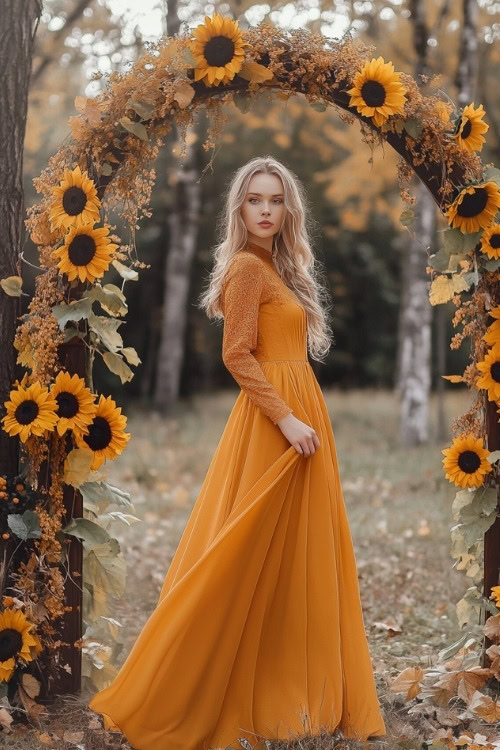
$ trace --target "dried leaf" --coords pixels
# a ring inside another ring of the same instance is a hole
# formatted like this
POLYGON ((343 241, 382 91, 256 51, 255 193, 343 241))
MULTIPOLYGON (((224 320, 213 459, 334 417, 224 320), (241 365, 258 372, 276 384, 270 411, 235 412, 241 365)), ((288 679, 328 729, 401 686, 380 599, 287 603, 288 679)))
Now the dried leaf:
POLYGON ((22 683, 23 687, 26 691, 29 696, 34 699, 39 695, 41 683, 32 675, 28 673, 22 674, 22 683))
POLYGON ((144 141, 148 141, 148 136, 147 131, 145 127, 142 123, 133 121, 130 118, 125 116, 120 119, 119 122, 127 131, 133 134, 137 137, 144 141))
POLYGON ((421 692, 421 688, 420 684, 425 674, 423 669, 419 667, 408 667, 401 672, 392 682, 390 685, 390 690, 399 693, 406 693, 405 702, 410 700, 421 692))
POLYGON ((74 448, 69 453, 66 458, 64 465, 64 472, 63 479, 66 484, 78 487, 86 481, 94 458, 93 451, 85 448, 74 448))
POLYGON ((110 371, 119 376, 122 383, 128 382, 134 377, 134 373, 131 369, 125 362, 123 358, 120 354, 111 352, 106 352, 102 355, 105 363, 110 371))
POLYGON ((175 92, 173 97, 178 103, 181 108, 186 108, 191 102, 195 92, 193 87, 187 82, 182 82, 176 86, 175 92))
POLYGON ((243 64, 241 69, 238 73, 239 76, 251 82, 262 82, 273 78, 273 73, 269 68, 252 61, 248 61, 243 64))
POLYGON ((429 298, 431 305, 436 305, 448 302, 452 299, 454 295, 468 288, 468 284, 464 278, 460 276, 454 275, 450 278, 444 275, 440 275, 434 279, 431 285, 429 293, 429 298))
POLYGON ((121 349, 121 352, 125 357, 128 362, 133 365, 137 365, 141 363, 141 359, 139 358, 135 348, 131 347, 128 347, 121 349))
POLYGON ((6 294, 10 296, 21 296, 22 290, 22 278, 19 276, 13 275, 0 280, 0 285, 6 294))
POLYGON ((116 269, 120 275, 124 278, 128 280, 138 280, 138 272, 126 266, 116 259, 112 261, 112 264, 116 269))

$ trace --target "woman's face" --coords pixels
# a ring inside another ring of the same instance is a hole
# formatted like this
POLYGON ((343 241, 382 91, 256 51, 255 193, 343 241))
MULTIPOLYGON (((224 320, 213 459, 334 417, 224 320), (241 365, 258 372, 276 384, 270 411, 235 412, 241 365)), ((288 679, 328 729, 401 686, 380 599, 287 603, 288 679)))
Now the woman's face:
POLYGON ((271 250, 272 238, 280 229, 284 215, 284 204, 283 185, 281 180, 276 174, 258 173, 252 176, 249 183, 247 193, 241 207, 241 214, 248 232, 249 239, 271 250), (264 221, 270 222, 267 224, 260 224, 264 221))

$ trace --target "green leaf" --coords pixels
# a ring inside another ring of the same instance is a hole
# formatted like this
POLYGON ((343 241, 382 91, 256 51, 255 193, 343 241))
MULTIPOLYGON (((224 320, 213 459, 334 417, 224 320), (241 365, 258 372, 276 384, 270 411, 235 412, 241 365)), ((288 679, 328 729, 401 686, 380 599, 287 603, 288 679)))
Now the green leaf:
POLYGON ((492 452, 487 456, 487 460, 492 464, 496 462, 496 461, 500 459, 500 450, 497 450, 492 452))
POLYGON ((93 547, 84 558, 84 577, 86 581, 94 586, 98 586, 110 593, 117 598, 121 597, 125 590, 126 566, 124 559, 119 553, 120 550, 118 541, 111 537, 107 543, 93 547))
POLYGON ((15 296, 19 297, 22 293, 22 277, 14 275, 4 278, 0 280, 0 285, 6 294, 10 296, 15 296))
POLYGON ((127 280, 138 280, 138 272, 134 270, 129 268, 117 260, 116 259, 112 261, 112 264, 123 278, 127 280))
POLYGON ((464 234, 458 229, 448 228, 443 233, 444 250, 450 254, 463 254, 475 248, 481 237, 482 231, 469 234, 464 234))
POLYGON ((90 519, 82 518, 72 518, 70 522, 61 530, 65 533, 82 539, 87 546, 91 547, 105 543, 109 541, 110 536, 104 528, 90 519))
POLYGON ((485 517, 477 516, 477 514, 471 522, 459 524, 465 538, 465 542, 469 548, 471 546, 483 537, 485 533, 495 521, 496 517, 496 511, 494 511, 485 517))
POLYGON ((7 519, 8 524, 13 533, 19 538, 25 541, 27 539, 41 537, 41 527, 40 529, 38 514, 31 510, 25 510, 22 515, 20 514, 8 514, 7 519))
POLYGON ((420 137, 423 127, 423 122, 415 117, 410 117, 405 120, 405 130, 410 136, 416 140, 420 137))
POLYGON ((448 229, 443 232, 443 236, 444 250, 449 254, 463 254, 464 251, 463 246, 463 236, 459 229, 448 229))
POLYGON ((93 301, 97 300, 105 311, 112 316, 124 315, 128 310, 125 300, 125 296, 118 287, 112 284, 107 284, 103 286, 96 284, 85 297, 93 301))
POLYGON ((411 209, 405 209, 401 214, 399 218, 401 224, 405 226, 409 226, 413 224, 415 220, 415 212, 411 209))
POLYGON ((59 324, 60 329, 64 330, 66 323, 72 321, 78 321, 82 319, 87 319, 92 312, 91 306, 91 302, 87 297, 67 304, 63 303, 52 307, 52 312, 59 324))
POLYGON ((462 256, 456 255, 450 255, 441 247, 437 252, 429 257, 429 265, 436 270, 440 272, 451 271, 455 271, 458 264, 458 259, 462 256))
POLYGON ((144 141, 149 141, 147 131, 145 127, 142 123, 133 121, 127 116, 121 118, 118 122, 129 132, 133 134, 140 139, 144 141))
POLYGON ((323 112, 327 110, 327 105, 323 103, 319 102, 314 102, 309 104, 309 106, 319 112, 323 112))
POLYGON ((463 248, 465 252, 474 249, 480 240, 482 235, 482 230, 476 232, 467 234, 462 234, 463 242, 463 248))
POLYGON ((122 383, 128 382, 134 377, 134 373, 131 369, 125 362, 123 358, 120 354, 110 352, 106 352, 102 355, 105 363, 110 371, 119 376, 122 383))
POLYGON ((104 520, 109 519, 110 521, 115 520, 119 520, 125 523, 129 526, 135 522, 141 522, 141 519, 131 514, 124 513, 121 511, 110 511, 99 517, 104 520))
POLYGON ((438 652, 438 661, 443 662, 449 659, 466 644, 469 639, 473 642, 477 642, 472 632, 468 631, 457 641, 449 646, 443 649, 438 652))
POLYGON ((243 115, 244 114, 248 113, 251 107, 251 104, 248 96, 241 94, 237 92, 233 92, 233 101, 235 105, 243 115))
POLYGON ((104 346, 111 352, 115 352, 119 349, 123 348, 123 341, 117 329, 124 321, 91 314, 88 319, 89 327, 99 338, 104 346))
POLYGON ((189 65, 194 68, 198 65, 198 63, 191 50, 189 46, 186 46, 182 51, 182 58, 183 62, 189 65))
POLYGON ((127 102, 126 107, 132 109, 144 120, 149 120, 152 116, 155 109, 155 104, 138 100, 131 98, 127 102))
POLYGON ((490 167, 485 170, 484 175, 485 181, 491 181, 495 182, 500 185, 500 169, 495 167, 490 167))
POLYGON ((475 490, 469 490, 469 488, 458 491, 456 494, 452 504, 452 514, 454 519, 459 519, 461 511, 465 506, 469 505, 473 502, 475 495, 475 490))
POLYGON ((113 170, 112 166, 108 163, 104 162, 102 165, 101 170, 101 174, 104 176, 109 176, 112 174, 113 170))
POLYGON ((494 271, 500 268, 500 259, 496 258, 498 259, 492 259, 484 260, 483 259, 482 264, 487 271, 494 271))
POLYGON ((73 326, 67 326, 64 330, 64 336, 63 340, 65 344, 74 337, 85 338, 85 332, 79 330, 73 326))
POLYGON ((474 270, 463 273, 462 277, 464 278, 468 285, 469 287, 472 283, 476 286, 477 286, 479 282, 479 273, 475 270, 474 270))
POLYGON ((120 489, 105 482, 86 482, 79 487, 79 491, 81 492, 83 499, 95 504, 106 503, 114 504, 134 509, 134 507, 130 500, 130 493, 125 492, 120 489))

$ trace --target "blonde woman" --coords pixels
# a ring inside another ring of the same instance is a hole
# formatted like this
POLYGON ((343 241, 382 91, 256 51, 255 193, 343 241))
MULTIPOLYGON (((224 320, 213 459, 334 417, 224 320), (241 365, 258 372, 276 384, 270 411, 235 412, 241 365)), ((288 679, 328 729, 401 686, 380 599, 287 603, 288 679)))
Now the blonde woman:
POLYGON ((298 178, 278 160, 268 156, 251 160, 235 173, 227 191, 221 229, 222 240, 215 248, 213 270, 200 304, 210 318, 224 318, 222 359, 241 388, 164 581, 156 606, 113 683, 93 697, 89 706, 103 715, 105 728, 121 730, 137 750, 203 750, 241 747, 240 737, 253 744, 262 739, 286 739, 340 730, 345 737, 362 740, 387 734, 377 697, 363 619, 354 552, 340 481, 334 437, 324 399, 307 356, 322 361, 333 340, 326 319, 329 295, 319 280, 307 233, 307 200, 298 178))

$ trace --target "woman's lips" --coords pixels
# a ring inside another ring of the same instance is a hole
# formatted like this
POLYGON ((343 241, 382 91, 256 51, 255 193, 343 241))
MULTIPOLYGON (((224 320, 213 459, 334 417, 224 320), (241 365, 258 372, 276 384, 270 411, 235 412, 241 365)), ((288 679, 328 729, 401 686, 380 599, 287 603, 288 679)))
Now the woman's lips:
POLYGON ((262 226, 270 226, 273 224, 270 222, 259 222, 259 225, 262 226))

